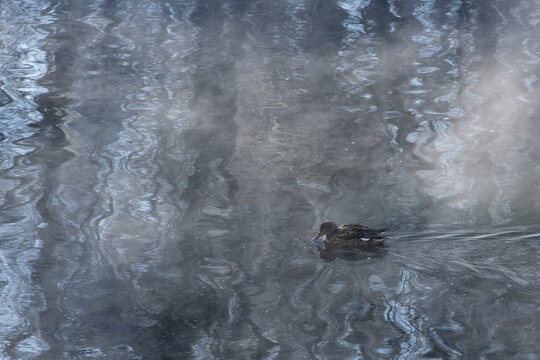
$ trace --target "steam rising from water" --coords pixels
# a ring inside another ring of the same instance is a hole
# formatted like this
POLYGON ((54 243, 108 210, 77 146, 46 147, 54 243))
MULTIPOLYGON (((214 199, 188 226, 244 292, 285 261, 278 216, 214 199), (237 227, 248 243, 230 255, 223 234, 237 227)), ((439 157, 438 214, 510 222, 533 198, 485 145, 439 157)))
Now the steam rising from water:
POLYGON ((1 7, 2 54, 10 56, 2 65, 2 89, 15 100, 2 107, 1 199, 0 293, 2 297, 0 353, 7 358, 359 358, 395 358, 524 357, 538 353, 535 334, 529 321, 538 317, 538 229, 532 226, 473 233, 479 227, 537 224, 539 192, 537 88, 539 71, 538 4, 501 1, 481 5, 467 1, 185 1, 147 0, 135 2, 60 2, 39 6, 27 0, 22 8, 1 7), (391 227, 393 238, 384 252, 326 264, 309 241, 322 218, 391 227))
MULTIPOLYGON (((425 191, 439 205, 457 210, 455 221, 473 224, 537 223, 539 194, 537 156, 537 92, 532 85, 538 80, 530 69, 532 64, 524 54, 529 53, 526 41, 520 46, 515 46, 516 36, 508 36, 513 40, 500 39, 492 58, 474 62, 463 69, 474 68, 474 71, 465 71, 460 81, 460 89, 444 99, 460 106, 453 112, 460 116, 435 121, 411 134, 408 139, 416 144, 414 152, 430 163, 435 165, 435 169, 420 171, 425 191), (435 132, 435 138, 430 138, 427 134, 435 132)), ((443 223, 448 220, 448 212, 442 211, 442 219, 433 219, 443 223)))
MULTIPOLYGON (((388 157, 381 153, 379 161, 386 158, 392 168, 387 175, 380 173, 381 178, 387 177, 386 185, 392 190, 392 210, 401 219, 410 218, 409 225, 423 223, 442 226, 537 223, 539 194, 537 156, 537 83, 538 58, 528 35, 533 36, 534 29, 520 27, 527 23, 536 24, 535 18, 524 18, 522 14, 531 13, 530 4, 524 4, 508 13, 505 4, 493 4, 486 8, 466 5, 460 2, 448 2, 440 9, 435 10, 433 3, 422 3, 413 8, 390 3, 388 10, 391 21, 386 24, 368 24, 374 27, 387 25, 386 42, 370 37, 371 33, 358 24, 358 19, 377 6, 370 2, 348 3, 340 4, 348 13, 347 26, 357 29, 347 38, 340 52, 343 64, 337 68, 350 85, 346 94, 365 100, 366 106, 345 107, 370 121, 384 121, 389 144, 396 153, 388 157), (408 10, 418 22, 409 22, 408 10)), ((366 171, 372 171, 373 164, 366 164, 366 171)), ((381 199, 388 194, 379 188, 381 199)))

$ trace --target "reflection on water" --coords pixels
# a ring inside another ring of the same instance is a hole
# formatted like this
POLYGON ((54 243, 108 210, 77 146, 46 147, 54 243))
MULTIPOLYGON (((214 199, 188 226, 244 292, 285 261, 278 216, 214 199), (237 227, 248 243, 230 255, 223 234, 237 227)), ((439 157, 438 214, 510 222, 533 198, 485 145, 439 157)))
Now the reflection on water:
POLYGON ((435 358, 533 359, 539 353, 537 321, 540 307, 538 265, 540 200, 538 135, 539 9, 537 2, 409 1, 169 1, 165 0, 64 2, 23 0, 0 8, 0 212, 0 352, 3 359, 160 359, 435 358), (341 252, 319 247, 309 241, 323 218, 342 223, 359 223, 392 229, 386 248, 371 252, 341 252))
POLYGON ((384 250, 379 248, 367 249, 363 250, 343 249, 331 247, 325 247, 320 245, 316 247, 319 252, 319 256, 323 261, 327 262, 331 262, 338 258, 345 260, 351 261, 355 261, 369 259, 373 257, 380 257, 384 254, 384 250))

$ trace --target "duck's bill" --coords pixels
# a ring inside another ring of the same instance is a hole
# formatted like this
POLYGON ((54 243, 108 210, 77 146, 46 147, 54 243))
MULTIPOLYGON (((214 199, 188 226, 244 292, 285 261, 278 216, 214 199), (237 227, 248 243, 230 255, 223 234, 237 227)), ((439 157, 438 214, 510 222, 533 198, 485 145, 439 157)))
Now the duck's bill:
POLYGON ((320 238, 322 235, 322 233, 320 233, 312 240, 313 242, 320 238))

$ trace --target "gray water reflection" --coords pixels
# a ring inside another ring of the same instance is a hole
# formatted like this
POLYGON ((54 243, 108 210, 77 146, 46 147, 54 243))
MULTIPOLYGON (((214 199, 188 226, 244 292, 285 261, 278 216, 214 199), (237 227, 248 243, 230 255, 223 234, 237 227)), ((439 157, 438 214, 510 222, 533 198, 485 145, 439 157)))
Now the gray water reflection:
POLYGON ((0 354, 5 359, 299 359, 402 359, 437 358, 534 359, 540 352, 538 340, 539 296, 538 258, 540 177, 538 140, 539 4, 533 1, 229 1, 25 1, 3 3, 0 12, 0 206, 0 354), (388 247, 377 253, 326 254, 310 242, 322 218, 342 222, 358 222, 392 229, 388 247))

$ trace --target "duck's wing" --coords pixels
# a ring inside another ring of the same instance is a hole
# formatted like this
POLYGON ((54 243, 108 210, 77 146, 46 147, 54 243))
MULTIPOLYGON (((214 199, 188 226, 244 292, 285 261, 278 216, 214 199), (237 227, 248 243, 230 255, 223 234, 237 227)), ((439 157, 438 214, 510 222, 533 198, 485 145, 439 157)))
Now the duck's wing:
POLYGON ((361 239, 367 241, 371 239, 381 239, 385 238, 380 234, 385 231, 383 230, 373 229, 369 227, 361 225, 351 224, 344 224, 337 229, 336 236, 344 240, 353 239, 361 239))

